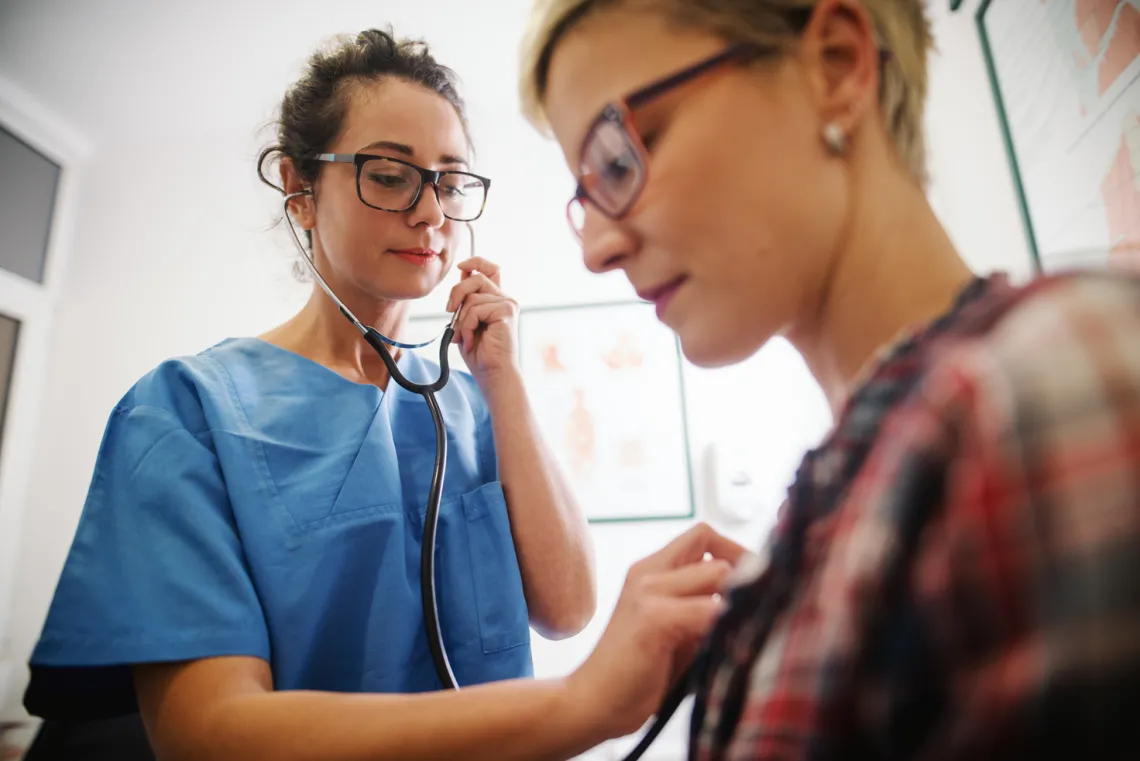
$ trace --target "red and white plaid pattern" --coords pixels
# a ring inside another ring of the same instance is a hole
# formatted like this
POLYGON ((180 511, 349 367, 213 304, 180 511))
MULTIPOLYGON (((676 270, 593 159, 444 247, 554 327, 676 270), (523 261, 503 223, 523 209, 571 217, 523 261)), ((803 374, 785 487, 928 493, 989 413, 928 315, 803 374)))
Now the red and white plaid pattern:
POLYGON ((730 605, 703 654, 692 731, 693 759, 1140 759, 1140 278, 1088 273, 1041 278, 1025 288, 1012 288, 1001 276, 975 282, 945 317, 893 347, 852 397, 829 439, 806 456, 767 550, 771 561, 764 571, 732 591, 730 605))

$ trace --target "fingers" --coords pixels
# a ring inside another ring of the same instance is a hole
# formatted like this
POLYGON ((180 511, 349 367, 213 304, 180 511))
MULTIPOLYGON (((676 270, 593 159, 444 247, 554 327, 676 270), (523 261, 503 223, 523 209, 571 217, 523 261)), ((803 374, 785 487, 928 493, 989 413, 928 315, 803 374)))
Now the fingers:
POLYGON ((703 552, 710 554, 714 558, 724 560, 735 565, 743 555, 750 553, 745 547, 709 528, 709 535, 707 536, 703 552))
POLYGON ((486 292, 480 292, 469 295, 465 298, 463 306, 465 314, 470 312, 473 308, 484 304, 499 303, 507 303, 517 307, 517 301, 508 296, 500 293, 486 292))
POLYGON ((480 327, 514 319, 517 313, 518 306, 514 300, 496 294, 476 294, 467 298, 459 320, 455 328, 455 335, 463 346, 472 347, 475 333, 480 327))
POLYGON ((458 284, 452 288, 447 305, 446 311, 453 312, 472 295, 478 293, 486 293, 498 295, 502 295, 498 285, 483 273, 477 272, 467 276, 458 284))
POLYGON ((667 629, 680 632, 684 636, 677 642, 683 642, 687 637, 702 637, 723 609, 723 603, 719 596, 731 571, 731 565, 721 559, 693 564, 640 578, 630 578, 632 597, 638 600, 642 613, 639 617, 643 620, 656 620, 667 629))
POLYGON ((627 582, 628 589, 622 593, 634 603, 635 619, 664 633, 675 655, 684 660, 695 640, 703 637, 724 609, 724 604, 719 595, 731 570, 731 565, 723 559, 699 562, 638 578, 631 576, 627 582))
POLYGON ((682 567, 643 577, 640 582, 645 591, 654 594, 674 596, 713 595, 721 590, 732 569, 732 565, 723 560, 713 560, 706 562, 695 562, 682 567))
POLYGON ((500 273, 501 271, 500 266, 481 257, 471 257, 461 262, 457 265, 458 269, 463 273, 461 277, 465 280, 473 276, 474 273, 481 273, 497 286, 501 286, 501 278, 500 273))
POLYGON ((700 523, 678 536, 661 550, 637 563, 634 567, 641 574, 654 573, 694 563, 704 558, 706 553, 718 560, 724 560, 733 565, 747 551, 744 547, 718 533, 706 524, 700 523))
POLYGON ((671 650, 675 656, 680 651, 687 655, 695 651, 694 643, 705 637, 725 610, 725 604, 721 599, 710 596, 700 596, 670 599, 659 608, 660 623, 672 632, 676 638, 671 650))

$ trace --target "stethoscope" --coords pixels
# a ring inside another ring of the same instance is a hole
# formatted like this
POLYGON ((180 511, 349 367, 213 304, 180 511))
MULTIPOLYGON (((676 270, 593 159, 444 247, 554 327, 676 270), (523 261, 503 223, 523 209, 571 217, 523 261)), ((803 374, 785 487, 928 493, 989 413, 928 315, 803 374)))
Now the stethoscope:
MULTIPOLYGON (((387 346, 412 350, 429 346, 434 340, 413 344, 399 342, 362 323, 336 295, 319 272, 310 253, 302 244, 291 219, 289 201, 302 196, 311 196, 311 189, 284 195, 283 202, 286 222, 297 249, 314 279, 343 315, 360 331, 367 342, 380 356, 394 381, 404 389, 423 397, 431 413, 436 435, 436 456, 425 514, 420 565, 421 579, 421 602, 429 648, 438 678, 445 689, 460 689, 448 659, 439 621, 435 579, 435 544, 447 453, 446 434, 442 414, 435 394, 446 386, 449 378, 449 349, 462 305, 457 309, 440 337, 439 376, 433 383, 414 383, 402 375, 387 346)), ((666 696, 645 735, 623 761, 638 761, 655 740, 690 692, 692 678, 695 668, 691 667, 666 696)), ((474 231, 469 222, 468 227, 474 248, 474 231)))
MULTIPOLYGON (((289 202, 295 198, 312 195, 310 189, 284 195, 285 218, 295 244, 314 279, 339 310, 361 333, 370 346, 378 353, 394 381, 405 390, 422 396, 427 404, 434 424, 436 440, 435 461, 425 513, 421 557, 421 602, 429 648, 438 678, 446 689, 459 689, 447 655, 439 622, 436 590, 435 567, 436 536, 447 455, 447 441, 443 418, 436 396, 447 384, 449 377, 449 349, 462 306, 456 310, 440 338, 439 377, 432 383, 414 383, 401 372, 387 346, 411 350, 427 347, 434 339, 419 344, 399 342, 362 323, 338 297, 319 272, 311 255, 302 244, 290 217, 289 202)), ((473 229, 468 222, 468 229, 473 237, 473 229)))

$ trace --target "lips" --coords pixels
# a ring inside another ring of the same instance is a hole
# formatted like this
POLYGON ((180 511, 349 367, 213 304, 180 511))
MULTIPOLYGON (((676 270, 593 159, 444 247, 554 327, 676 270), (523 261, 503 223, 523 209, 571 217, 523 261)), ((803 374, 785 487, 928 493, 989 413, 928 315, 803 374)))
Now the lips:
POLYGON ((641 299, 655 304, 658 318, 662 319, 668 305, 677 291, 687 280, 687 276, 683 275, 656 287, 638 291, 638 295, 641 299))
POLYGON ((440 253, 430 249, 414 248, 409 249, 395 250, 389 251, 395 256, 416 266, 423 267, 429 266, 440 257, 440 253))

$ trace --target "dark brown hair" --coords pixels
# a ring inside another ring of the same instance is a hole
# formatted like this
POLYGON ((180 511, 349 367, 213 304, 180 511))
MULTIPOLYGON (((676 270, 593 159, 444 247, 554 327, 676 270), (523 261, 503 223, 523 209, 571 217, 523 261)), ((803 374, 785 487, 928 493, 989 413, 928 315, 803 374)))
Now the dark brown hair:
POLYGON ((324 152, 341 131, 353 89, 359 85, 395 78, 422 86, 446 99, 455 108, 470 143, 465 104, 458 91, 458 79, 454 71, 436 61, 423 40, 395 39, 392 32, 372 29, 359 33, 355 38, 339 37, 309 57, 303 76, 286 91, 276 122, 276 142, 263 150, 258 158, 257 171, 262 182, 282 192, 282 188, 268 179, 263 168, 269 158, 289 158, 303 180, 310 185, 316 179, 321 164, 313 157, 324 152))

